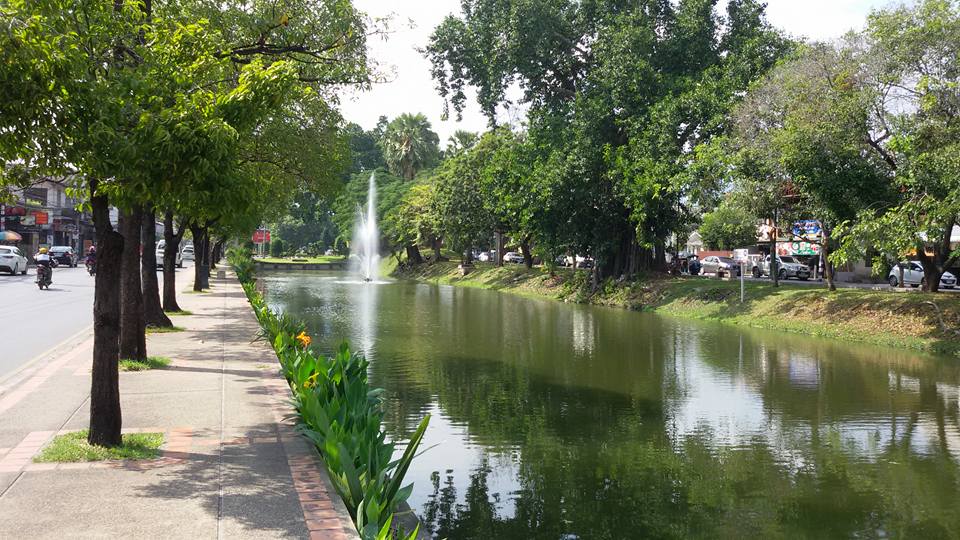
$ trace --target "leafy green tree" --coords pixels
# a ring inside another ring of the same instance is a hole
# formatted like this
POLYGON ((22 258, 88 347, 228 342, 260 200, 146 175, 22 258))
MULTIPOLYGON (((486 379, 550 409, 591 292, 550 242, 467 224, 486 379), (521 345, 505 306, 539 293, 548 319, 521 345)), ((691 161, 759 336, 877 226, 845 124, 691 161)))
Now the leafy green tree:
POLYGON ((865 256, 871 247, 892 260, 913 251, 924 267, 923 290, 937 292, 942 273, 960 259, 960 251, 953 249, 950 240, 953 228, 960 224, 960 3, 947 0, 922 0, 913 5, 875 11, 869 18, 867 28, 854 44, 861 69, 850 76, 866 82, 873 91, 872 137, 867 139, 871 149, 893 180, 894 199, 886 205, 864 209, 844 232, 842 250, 835 255, 838 262, 865 256))
MULTIPOLYGON (((89 442, 111 446, 120 443, 121 419, 117 379, 118 335, 123 327, 116 285, 120 281, 121 257, 126 242, 139 242, 139 227, 125 238, 110 226, 109 206, 131 211, 143 203, 164 207, 169 200, 189 201, 209 214, 216 204, 226 208, 239 196, 211 201, 204 207, 197 201, 214 186, 247 176, 241 162, 241 137, 258 127, 305 83, 313 90, 366 74, 365 33, 358 13, 344 5, 336 18, 302 4, 290 4, 281 24, 269 14, 276 4, 215 5, 185 2, 165 4, 72 0, 68 3, 11 1, 2 7, 0 94, 29 97, 19 104, 5 104, 0 114, 0 147, 4 161, 18 162, 48 175, 76 171, 76 190, 90 201, 98 236, 98 269, 94 311, 95 334, 89 442), (321 51, 338 56, 331 64, 306 61, 321 51)), ((4 173, 4 185, 21 181, 4 173)))
POLYGON ((537 2, 490 0, 465 1, 462 17, 449 16, 435 30, 426 49, 440 93, 459 114, 466 103, 466 87, 475 87, 480 107, 493 123, 498 107, 506 103, 507 88, 518 84, 529 107, 527 138, 538 189, 537 230, 539 243, 551 251, 566 250, 594 254, 598 260, 595 278, 632 273, 644 267, 664 264, 667 236, 698 214, 688 203, 703 194, 703 184, 690 181, 696 148, 728 129, 730 111, 751 82, 771 68, 791 45, 765 22, 762 3, 751 0, 728 1, 725 16, 718 11, 714 0, 652 0, 630 3, 537 2))
MULTIPOLYGON (((832 233, 837 224, 855 218, 858 212, 889 201, 891 172, 882 157, 874 150, 875 138, 873 117, 878 89, 856 75, 860 58, 850 47, 838 48, 831 45, 813 45, 802 48, 754 86, 737 111, 735 135, 727 141, 734 165, 728 171, 737 176, 735 198, 743 209, 752 210, 757 218, 779 217, 782 225, 797 219, 815 219, 821 223, 823 256, 828 258, 835 244, 832 233)), ((834 290, 832 265, 827 264, 825 275, 827 286, 834 290)))
POLYGON ((391 121, 386 126, 380 142, 384 157, 391 172, 409 181, 413 179, 419 171, 434 166, 439 158, 439 138, 424 115, 404 113, 391 121))
POLYGON ((753 215, 729 204, 723 204, 713 211, 704 215, 699 231, 705 245, 711 249, 724 250, 731 250, 756 244, 756 221, 753 215))
POLYGON ((436 191, 433 202, 433 211, 437 217, 446 244, 461 254, 461 261, 466 264, 471 262, 471 249, 488 238, 493 228, 493 219, 488 211, 482 188, 481 168, 484 164, 484 157, 474 150, 449 159, 436 169, 433 179, 436 191))
POLYGON ((441 250, 443 236, 442 219, 439 213, 435 180, 433 176, 412 185, 403 195, 398 205, 389 211, 386 216, 385 223, 388 235, 399 245, 428 245, 432 247, 434 252, 434 262, 442 259, 441 250))
POLYGON ((446 150, 444 152, 444 157, 452 157, 460 154, 472 148, 479 140, 479 136, 473 132, 462 130, 456 130, 453 135, 449 138, 446 150))

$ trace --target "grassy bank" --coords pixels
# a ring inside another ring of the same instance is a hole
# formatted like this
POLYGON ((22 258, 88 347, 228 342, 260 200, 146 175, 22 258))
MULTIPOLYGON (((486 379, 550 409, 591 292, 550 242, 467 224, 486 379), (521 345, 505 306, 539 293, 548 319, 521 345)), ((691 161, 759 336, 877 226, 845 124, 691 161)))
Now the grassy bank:
POLYGON ((746 302, 740 303, 740 282, 704 278, 653 276, 633 282, 619 284, 609 281, 596 293, 589 292, 587 273, 562 269, 552 276, 542 270, 510 265, 500 268, 486 264, 478 264, 473 272, 464 277, 459 276, 456 263, 450 262, 394 271, 394 276, 422 281, 496 290, 527 296, 622 307, 693 319, 710 320, 739 325, 960 356, 960 337, 953 330, 943 330, 937 312, 938 307, 947 329, 960 329, 960 295, 944 293, 934 295, 915 292, 898 293, 859 289, 840 289, 831 294, 823 288, 787 284, 777 288, 766 282, 746 282, 746 302))

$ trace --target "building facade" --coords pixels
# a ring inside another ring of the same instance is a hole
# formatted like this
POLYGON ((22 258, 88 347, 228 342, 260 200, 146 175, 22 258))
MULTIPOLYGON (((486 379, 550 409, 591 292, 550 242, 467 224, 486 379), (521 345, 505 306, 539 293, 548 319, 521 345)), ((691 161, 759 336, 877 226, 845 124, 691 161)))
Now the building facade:
POLYGON ((84 252, 85 248, 94 242, 95 235, 91 216, 86 212, 77 210, 79 202, 67 194, 67 183, 53 179, 37 182, 34 186, 13 192, 14 201, 0 206, 0 230, 9 230, 17 233, 23 238, 19 245, 27 253, 35 253, 40 247, 63 246, 73 247, 78 254, 84 252))

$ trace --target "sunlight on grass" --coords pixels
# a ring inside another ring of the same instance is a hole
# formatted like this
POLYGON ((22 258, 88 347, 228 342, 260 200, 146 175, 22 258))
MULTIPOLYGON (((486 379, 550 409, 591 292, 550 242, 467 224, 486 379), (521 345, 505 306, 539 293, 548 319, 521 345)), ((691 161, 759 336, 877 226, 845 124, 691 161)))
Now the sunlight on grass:
POLYGON ((179 316, 186 316, 193 315, 193 312, 192 312, 188 310, 180 310, 178 311, 166 311, 164 312, 168 315, 179 316))
POLYGON ((175 326, 169 327, 165 327, 147 326, 146 329, 146 334, 158 334, 171 333, 182 332, 186 330, 181 327, 175 326))
POLYGON ((119 367, 121 371, 142 371, 162 368, 168 366, 171 361, 169 358, 156 356, 151 356, 144 360, 122 359, 119 362, 119 367))
POLYGON ((160 453, 159 449, 163 442, 163 433, 123 434, 121 446, 110 448, 90 445, 87 441, 87 430, 79 431, 58 436, 33 460, 38 463, 49 462, 78 462, 127 459, 132 460, 152 459, 158 457, 160 453))

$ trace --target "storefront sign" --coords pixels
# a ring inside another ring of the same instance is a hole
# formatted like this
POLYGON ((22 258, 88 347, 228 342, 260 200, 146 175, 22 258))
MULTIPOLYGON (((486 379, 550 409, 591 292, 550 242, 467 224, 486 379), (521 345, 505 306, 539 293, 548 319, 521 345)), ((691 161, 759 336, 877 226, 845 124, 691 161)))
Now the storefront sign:
POLYGON ((45 225, 49 223, 49 214, 46 212, 32 212, 32 217, 33 215, 36 225, 45 225))
POLYGON ((803 241, 797 241, 791 242, 781 242, 777 244, 777 251, 779 255, 786 256, 791 256, 795 255, 802 256, 818 256, 821 252, 821 248, 820 244, 803 241))

